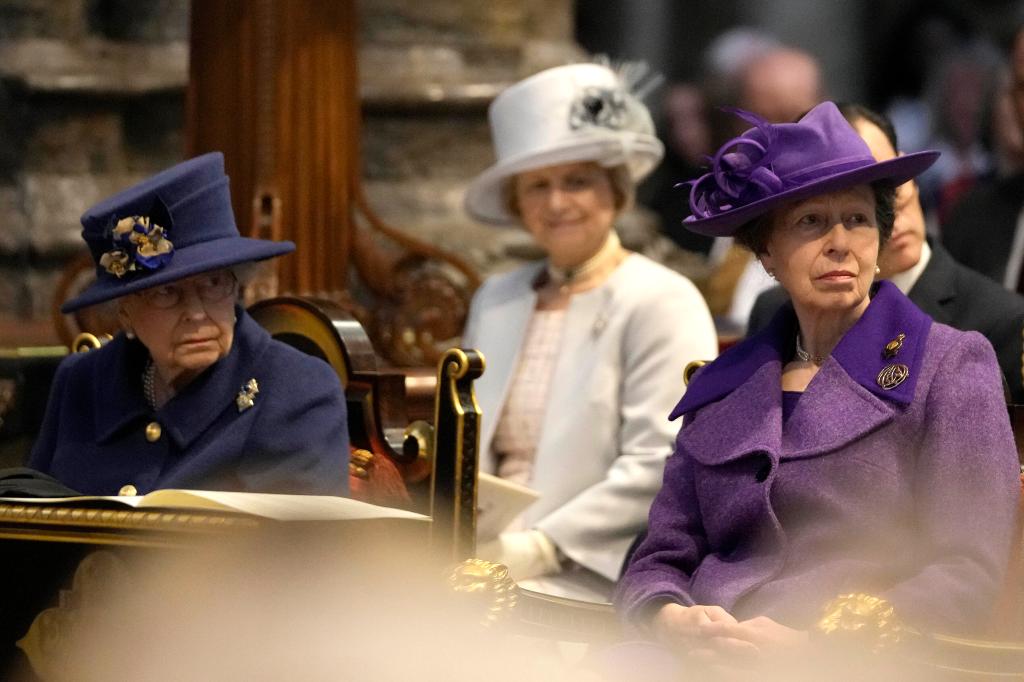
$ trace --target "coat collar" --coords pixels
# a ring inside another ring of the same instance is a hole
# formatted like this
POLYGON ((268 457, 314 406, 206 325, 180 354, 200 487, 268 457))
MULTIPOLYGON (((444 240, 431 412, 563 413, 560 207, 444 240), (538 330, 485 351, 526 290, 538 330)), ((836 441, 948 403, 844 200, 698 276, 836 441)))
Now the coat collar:
MULTIPOLYGON (((923 358, 923 351, 932 320, 915 306, 891 282, 883 281, 876 285, 870 304, 860 318, 839 342, 818 374, 834 362, 854 382, 867 392, 885 401, 906 405, 912 401, 923 358), (907 365, 909 373, 905 381, 888 391, 878 384, 879 373, 890 364, 907 365), (883 348, 900 333, 904 334, 903 344, 895 358, 885 358, 883 348)), ((764 330, 734 347, 714 362, 699 371, 680 402, 670 415, 671 420, 728 396, 767 364, 776 364, 780 374, 782 365, 791 356, 797 323, 792 304, 787 302, 764 330)), ((770 389, 781 394, 780 383, 770 389)))
POLYGON ((240 308, 236 307, 237 320, 231 351, 197 378, 153 415, 146 403, 141 386, 141 377, 148 355, 141 343, 128 341, 120 336, 98 352, 104 356, 95 366, 94 399, 96 406, 96 432, 100 442, 107 441, 131 423, 144 417, 156 419, 178 448, 185 449, 229 407, 236 409, 235 400, 243 385, 252 378, 259 359, 270 343, 270 335, 240 308))
POLYGON ((832 451, 875 430, 893 418, 896 411, 891 404, 877 398, 850 377, 834 357, 829 357, 815 376, 783 429, 781 378, 782 361, 778 359, 765 362, 744 382, 722 399, 708 405, 692 416, 692 421, 680 432, 680 441, 693 458, 705 465, 716 465, 735 460, 754 452, 764 453, 773 461, 811 457, 832 451), (728 424, 731 428, 723 429, 722 424, 728 424))

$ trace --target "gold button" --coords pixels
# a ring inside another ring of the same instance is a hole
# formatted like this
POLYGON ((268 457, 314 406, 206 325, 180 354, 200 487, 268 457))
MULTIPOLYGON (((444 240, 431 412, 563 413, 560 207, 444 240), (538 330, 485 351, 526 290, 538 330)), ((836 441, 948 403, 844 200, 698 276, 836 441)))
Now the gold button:
POLYGON ((150 442, 155 442, 160 439, 162 432, 160 424, 154 421, 148 424, 145 430, 146 439, 150 442))
POLYGON ((126 484, 119 489, 118 496, 137 496, 137 491, 136 487, 130 484, 126 484))

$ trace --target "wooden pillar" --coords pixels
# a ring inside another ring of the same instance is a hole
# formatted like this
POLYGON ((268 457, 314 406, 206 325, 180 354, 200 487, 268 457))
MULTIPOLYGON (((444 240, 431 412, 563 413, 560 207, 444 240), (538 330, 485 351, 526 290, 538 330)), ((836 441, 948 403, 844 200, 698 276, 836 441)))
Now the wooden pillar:
POLYGON ((339 299, 344 293, 355 229, 352 223, 353 178, 359 177, 359 117, 356 60, 356 9, 354 0, 204 0, 192 3, 190 77, 186 101, 186 147, 189 156, 215 150, 224 151, 239 230, 246 236, 293 240, 298 251, 276 262, 277 281, 262 280, 262 296, 289 293, 339 299))

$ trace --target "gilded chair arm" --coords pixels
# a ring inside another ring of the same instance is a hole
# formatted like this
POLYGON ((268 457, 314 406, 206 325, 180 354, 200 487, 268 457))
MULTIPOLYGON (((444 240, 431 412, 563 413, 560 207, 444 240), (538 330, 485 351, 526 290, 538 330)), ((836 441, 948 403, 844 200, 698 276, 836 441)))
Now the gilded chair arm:
POLYGON ((694 360, 686 365, 683 371, 683 377, 684 385, 688 385, 697 371, 704 366, 708 364, 708 361, 704 360, 694 360))
POLYGON ((883 598, 861 593, 851 593, 838 596, 826 605, 823 616, 817 624, 817 631, 828 638, 857 643, 874 652, 890 649, 899 644, 908 632, 908 628, 901 623, 892 604, 883 598))
POLYGON ((102 334, 98 336, 88 332, 84 332, 77 335, 73 341, 72 346, 72 352, 78 353, 82 353, 99 348, 111 340, 112 336, 108 334, 102 334))

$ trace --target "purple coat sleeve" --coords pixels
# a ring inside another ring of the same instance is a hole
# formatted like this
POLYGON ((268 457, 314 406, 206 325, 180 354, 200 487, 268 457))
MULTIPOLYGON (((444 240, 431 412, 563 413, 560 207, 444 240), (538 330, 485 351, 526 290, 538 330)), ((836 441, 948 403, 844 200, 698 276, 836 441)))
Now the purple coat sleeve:
POLYGON ((952 629, 970 631, 985 623, 1000 589, 1008 564, 1017 506, 1021 494, 1017 453, 1002 394, 998 366, 991 346, 978 333, 962 334, 941 359, 926 398, 926 421, 924 435, 918 450, 914 490, 920 572, 884 593, 903 620, 912 624, 945 623, 952 629))
POLYGON ((625 574, 618 583, 615 599, 616 606, 626 620, 636 625, 643 625, 652 607, 669 601, 687 605, 694 605, 688 591, 690 577, 706 554, 707 544, 696 494, 691 459, 681 449, 677 442, 676 451, 666 462, 663 484, 651 507, 648 534, 638 548, 625 574))

